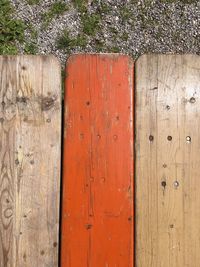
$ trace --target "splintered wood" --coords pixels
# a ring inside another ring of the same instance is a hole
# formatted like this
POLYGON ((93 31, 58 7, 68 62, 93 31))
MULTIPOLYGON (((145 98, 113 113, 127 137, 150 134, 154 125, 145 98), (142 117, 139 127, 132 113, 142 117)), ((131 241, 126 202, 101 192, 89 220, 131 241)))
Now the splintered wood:
POLYGON ((200 57, 193 55, 143 55, 136 63, 136 141, 135 149, 136 159, 136 267, 200 267, 200 261, 200 138, 200 57))
POLYGON ((60 67, 53 57, 35 56, 0 56, 0 103, 0 267, 38 267, 57 266, 58 260, 58 236, 59 214, 60 158, 60 141, 61 109, 60 96, 61 92, 60 79, 60 67))
POLYGON ((67 67, 67 73, 65 103, 66 110, 65 119, 64 146, 63 179, 62 247, 61 256, 61 267, 133 267, 133 261, 133 109, 133 65, 128 57, 117 55, 78 55, 70 58, 67 67))

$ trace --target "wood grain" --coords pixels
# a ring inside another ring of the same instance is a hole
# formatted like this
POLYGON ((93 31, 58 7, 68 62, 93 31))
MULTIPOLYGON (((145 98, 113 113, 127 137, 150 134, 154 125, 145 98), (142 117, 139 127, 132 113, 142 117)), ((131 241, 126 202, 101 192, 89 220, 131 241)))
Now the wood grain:
POLYGON ((200 263, 200 193, 199 189, 200 185, 199 173, 200 169, 200 158, 199 154, 200 142, 199 136, 200 122, 200 57, 193 55, 143 55, 136 63, 136 142, 135 146, 136 160, 136 267, 199 267, 200 263))
POLYGON ((53 56, 0 56, 0 103, 0 267, 50 267, 57 266, 58 260, 58 238, 59 216, 60 169, 60 161, 61 109, 60 96, 61 92, 60 77, 60 66, 53 56))
POLYGON ((133 267, 133 261, 133 109, 133 64, 127 56, 101 54, 103 55, 76 55, 70 58, 67 65, 67 73, 65 103, 65 123, 64 146, 63 179, 63 197, 62 232, 61 267, 133 267))

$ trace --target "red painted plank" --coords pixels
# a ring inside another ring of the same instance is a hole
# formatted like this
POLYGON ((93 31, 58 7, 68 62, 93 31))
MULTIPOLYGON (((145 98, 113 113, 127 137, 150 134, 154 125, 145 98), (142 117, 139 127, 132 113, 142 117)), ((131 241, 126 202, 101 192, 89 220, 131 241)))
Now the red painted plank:
POLYGON ((64 145, 63 186, 62 227, 61 250, 61 267, 133 267, 133 179, 133 64, 129 57, 121 55, 76 55, 71 57, 67 65, 67 73, 65 99, 65 122, 64 145))

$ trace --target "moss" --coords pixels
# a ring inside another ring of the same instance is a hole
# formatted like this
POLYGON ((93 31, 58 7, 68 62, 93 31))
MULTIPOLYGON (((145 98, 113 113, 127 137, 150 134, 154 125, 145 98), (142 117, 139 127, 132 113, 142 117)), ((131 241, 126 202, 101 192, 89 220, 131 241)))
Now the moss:
POLYGON ((62 99, 64 99, 65 89, 65 83, 66 75, 66 71, 64 67, 62 67, 61 74, 61 79, 62 93, 62 99))
POLYGON ((68 30, 64 30, 60 36, 57 41, 57 48, 67 52, 69 53, 71 50, 77 47, 85 48, 87 44, 87 38, 83 35, 79 34, 76 38, 72 38, 68 30))
POLYGON ((56 2, 52 4, 48 11, 47 11, 42 15, 43 19, 43 27, 46 28, 49 24, 53 18, 56 18, 61 15, 66 11, 68 10, 68 6, 65 2, 61 1, 56 1, 56 2))
POLYGON ((3 54, 17 54, 18 52, 17 43, 22 43, 24 40, 24 36, 25 26, 22 20, 16 19, 15 19, 13 15, 14 11, 11 5, 9 0, 0 0, 0 7, 1 5, 0 12, 0 53, 3 54))

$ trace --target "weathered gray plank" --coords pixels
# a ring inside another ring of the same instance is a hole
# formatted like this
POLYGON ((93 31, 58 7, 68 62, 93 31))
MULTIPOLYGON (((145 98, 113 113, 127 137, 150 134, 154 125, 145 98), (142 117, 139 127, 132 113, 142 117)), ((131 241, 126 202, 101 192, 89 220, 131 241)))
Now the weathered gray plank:
POLYGON ((57 266, 58 258, 58 238, 59 214, 60 170, 61 101, 60 68, 59 63, 51 56, 0 56, 0 103, 0 266, 5 267, 50 267, 57 266))
POLYGON ((200 156, 199 152, 200 144, 199 132, 200 126, 200 57, 193 55, 144 55, 136 62, 136 267, 200 267, 200 181, 199 177, 200 167, 200 156))

